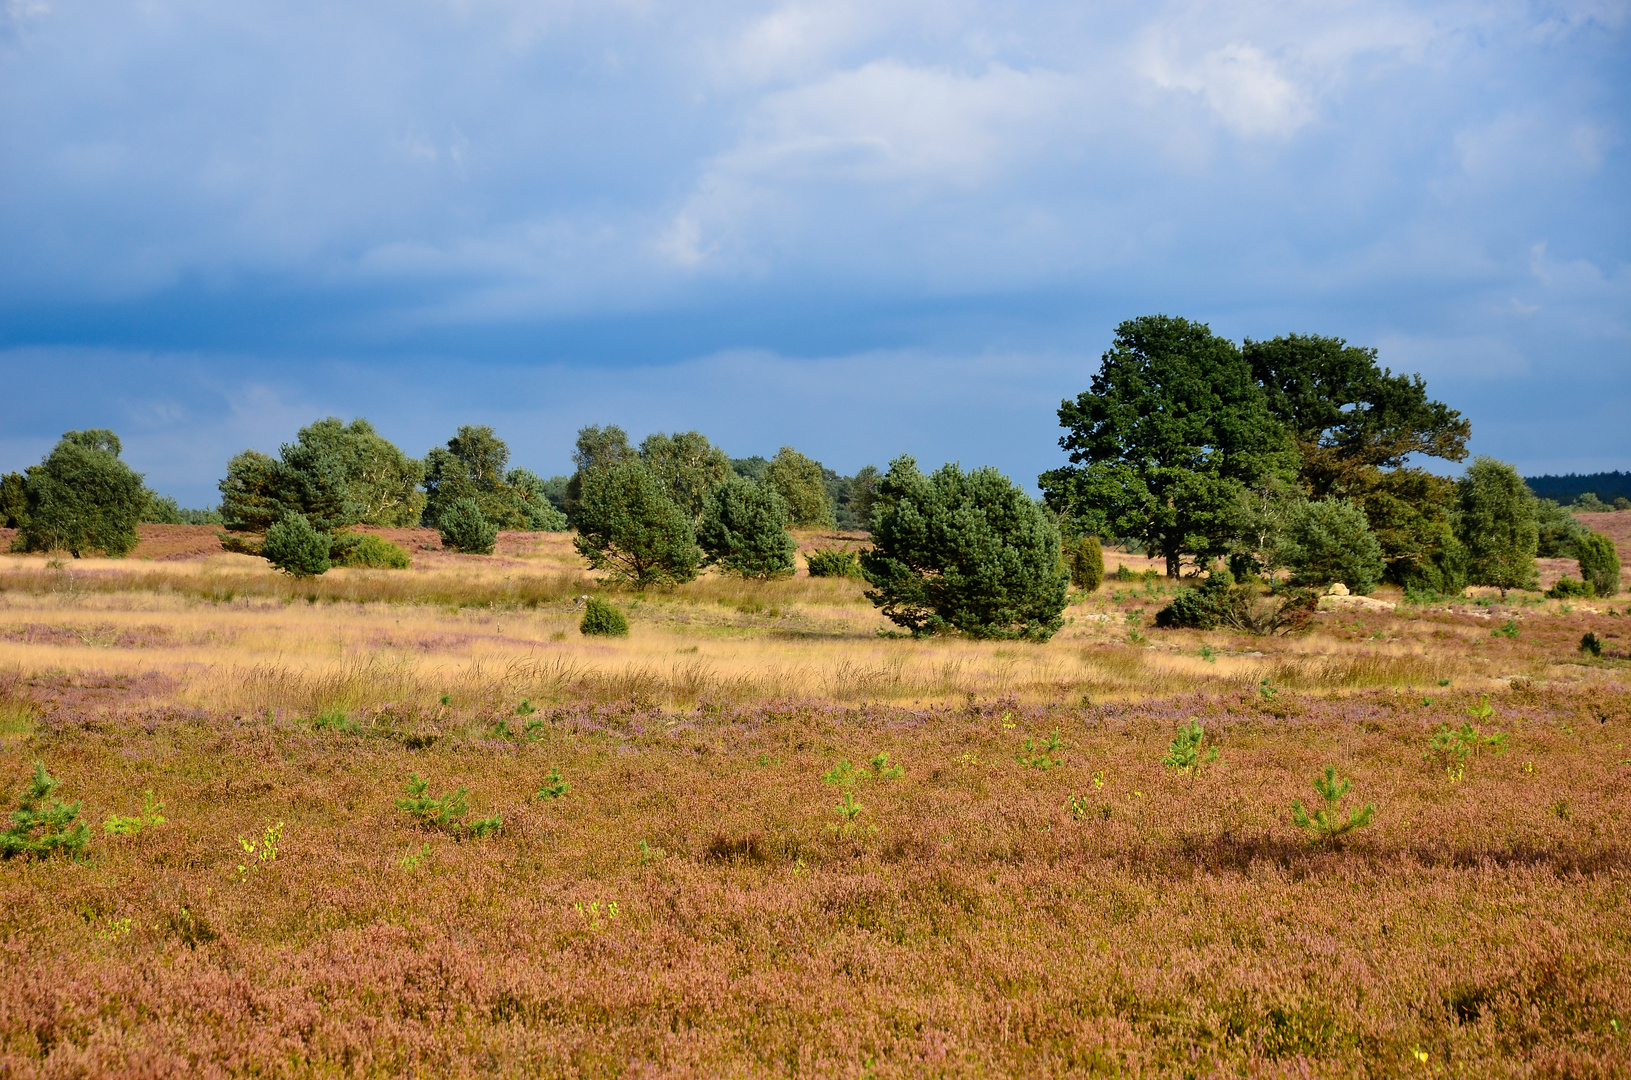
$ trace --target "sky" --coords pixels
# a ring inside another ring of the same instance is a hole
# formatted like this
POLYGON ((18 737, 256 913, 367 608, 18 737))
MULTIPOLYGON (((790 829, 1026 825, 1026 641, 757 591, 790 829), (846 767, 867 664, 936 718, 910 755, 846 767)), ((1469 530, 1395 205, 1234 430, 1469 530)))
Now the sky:
POLYGON ((415 456, 472 422, 493 425, 520 463, 545 475, 566 472, 577 427, 616 422, 632 434, 699 429, 736 457, 792 445, 844 474, 909 452, 923 464, 995 465, 1025 484, 1063 461, 1055 409, 1088 386, 1119 321, 1157 312, 1200 320, 1233 340, 1319 332, 1370 347, 1472 420, 1472 450, 1512 461, 1527 473, 1631 469, 1631 0, 1519 3, 830 0, 814 3, 522 0, 0 0, 0 471, 34 464, 66 429, 112 427, 150 485, 192 507, 214 503, 227 458, 248 446, 271 452, 315 418, 363 416, 415 456))

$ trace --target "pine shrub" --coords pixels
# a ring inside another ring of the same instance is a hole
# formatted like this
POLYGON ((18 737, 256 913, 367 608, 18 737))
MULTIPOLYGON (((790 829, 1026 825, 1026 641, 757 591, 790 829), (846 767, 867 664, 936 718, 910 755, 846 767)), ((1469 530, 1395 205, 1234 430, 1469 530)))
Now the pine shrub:
POLYGON ((1596 533, 1588 533, 1576 539, 1577 559, 1582 579, 1592 586, 1597 596, 1604 597, 1617 595, 1620 589, 1620 561, 1613 541, 1607 536, 1596 533))
POLYGON ((772 485, 752 482, 730 473, 726 480, 705 496, 696 538, 709 563, 727 572, 764 580, 792 575, 795 570, 795 542, 787 529, 788 509, 784 500, 772 485))
POLYGON ((303 514, 290 512, 270 528, 261 549, 261 554, 275 567, 295 577, 313 577, 325 573, 331 565, 332 536, 315 529, 303 514))
POLYGON ((494 551, 498 529, 485 516, 474 499, 464 498, 455 501, 441 512, 437 520, 437 525, 444 547, 460 553, 491 555, 494 551))
POLYGON ((1595 595, 1595 589, 1590 582, 1580 579, 1562 577, 1551 588, 1546 591, 1546 596, 1553 599, 1589 598, 1595 595))
POLYGON ((407 551, 400 546, 377 535, 364 534, 350 547, 339 561, 339 565, 350 567, 405 569, 410 567, 411 561, 407 551))
POLYGON ((88 837, 88 828, 83 822, 75 824, 80 809, 80 802, 66 803, 49 797, 60 782, 46 774, 43 763, 36 761, 32 779, 19 804, 19 808, 12 813, 10 826, 0 833, 0 857, 47 857, 55 853, 74 854, 84 850, 88 837))
POLYGON ((863 577, 858 551, 832 548, 814 548, 806 556, 810 576, 815 577, 832 577, 855 578, 863 577))
POLYGON ((629 632, 628 621, 621 611, 611 604, 591 595, 587 600, 586 613, 580 625, 580 632, 587 636, 627 636, 629 632))
POLYGON ((1071 553, 1070 568, 1071 583, 1077 588, 1088 593, 1096 591, 1104 581, 1104 566, 1102 546, 1097 536, 1083 536, 1076 543, 1071 553))
POLYGON ((1296 515, 1288 531, 1285 561, 1294 571, 1294 583, 1302 585, 1325 585, 1341 582, 1357 595, 1368 595, 1380 583, 1385 566, 1382 549, 1370 528, 1364 512, 1354 503, 1344 498, 1305 503, 1296 515))

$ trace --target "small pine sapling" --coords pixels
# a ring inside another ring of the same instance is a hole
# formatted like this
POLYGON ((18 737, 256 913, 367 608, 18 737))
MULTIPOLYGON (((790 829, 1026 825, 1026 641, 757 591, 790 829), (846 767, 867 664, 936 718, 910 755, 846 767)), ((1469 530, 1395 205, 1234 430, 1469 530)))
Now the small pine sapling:
POLYGON ((502 824, 501 815, 467 823, 463 820, 468 812, 468 790, 462 787, 439 797, 428 796, 428 782, 414 774, 405 786, 406 797, 394 801, 398 809, 415 818, 422 827, 442 830, 456 836, 466 832, 475 837, 481 837, 500 831, 502 824))
MULTIPOLYGON (((1508 734, 1500 731, 1486 736, 1469 720, 1456 729, 1446 723, 1431 737, 1428 750, 1423 756, 1424 760, 1435 761, 1442 766, 1450 783, 1456 783, 1463 779, 1470 759, 1487 747, 1494 753, 1504 752, 1508 734)), ((1487 722, 1494 712, 1487 695, 1483 695, 1479 703, 1468 708, 1468 715, 1474 719, 1487 722)))
POLYGON ((1360 811, 1349 808, 1346 819, 1339 821, 1336 815, 1340 812, 1339 804, 1352 786, 1351 780, 1339 780, 1334 766, 1327 765, 1323 776, 1315 779, 1314 788, 1325 804, 1310 815, 1300 800, 1292 800, 1291 811, 1293 823, 1309 832, 1311 843, 1333 843, 1346 833, 1370 824, 1374 813, 1374 804, 1368 802, 1360 811))
POLYGON ((619 609, 597 597, 591 596, 587 599, 585 616, 580 624, 580 632, 587 636, 628 636, 629 630, 627 619, 619 609))
POLYGON ((889 765, 887 753, 878 753, 870 762, 873 772, 873 778, 883 780, 893 780, 900 779, 904 774, 904 768, 898 764, 893 766, 889 765))
POLYGON ((41 762, 36 761, 33 776, 19 803, 19 808, 11 814, 11 825, 0 833, 0 859, 18 855, 43 858, 59 852, 72 855, 84 851, 88 838, 89 827, 83 823, 75 824, 80 809, 80 802, 65 803, 49 797, 60 782, 47 774, 41 762))
POLYGON ((1204 754, 1202 748, 1206 738, 1204 730, 1199 720, 1193 720, 1189 723, 1179 725, 1175 736, 1161 760, 1162 764, 1177 771, 1192 774, 1202 765, 1216 761, 1220 750, 1214 745, 1204 754))
POLYGON ((1588 632, 1582 636, 1578 648, 1581 653, 1595 657, 1602 657, 1602 644, 1593 632, 1588 632))
POLYGON ((536 795, 541 799, 557 799, 562 797, 570 791, 571 787, 570 783, 565 781, 557 766, 553 767, 536 795))

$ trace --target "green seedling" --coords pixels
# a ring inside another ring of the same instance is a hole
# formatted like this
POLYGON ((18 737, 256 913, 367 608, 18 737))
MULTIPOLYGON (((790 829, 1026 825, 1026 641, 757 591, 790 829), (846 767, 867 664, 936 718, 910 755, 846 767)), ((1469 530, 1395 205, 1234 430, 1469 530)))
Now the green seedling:
POLYGON ((890 766, 888 762, 888 755, 884 753, 879 753, 871 759, 870 763, 873 770, 873 777, 882 780, 893 780, 900 779, 904 774, 904 768, 899 765, 890 766))
POLYGON ((1206 754, 1202 750, 1206 735, 1199 720, 1192 720, 1188 725, 1180 724, 1175 736, 1161 760, 1162 764, 1181 772, 1192 774, 1202 765, 1216 761, 1220 752, 1214 744, 1206 754))
POLYGON ((652 847, 644 838, 638 842, 639 862, 643 864, 664 858, 667 854, 665 850, 659 847, 652 847))
POLYGON ((1519 636, 1519 629, 1517 623, 1510 619, 1505 622, 1503 626, 1491 631, 1491 637, 1504 637, 1514 639, 1519 636))
POLYGON ((1259 689, 1261 696, 1266 699, 1272 699, 1278 694, 1278 689, 1272 686, 1266 678, 1260 682, 1259 689))
POLYGON ((865 809, 862 805, 855 802, 852 792, 844 790, 840 804, 835 808, 838 815, 846 822, 851 822, 865 809))
POLYGON ((123 817, 116 814, 110 816, 104 825, 105 832, 112 835, 135 835, 143 829, 163 824, 166 819, 160 812, 164 809, 164 802, 155 803, 153 793, 150 789, 145 792, 145 799, 142 811, 135 816, 123 817))
POLYGON ((356 734, 360 731, 358 725, 339 710, 324 710, 312 722, 314 730, 332 730, 342 734, 356 734))
POLYGON ((1015 755, 1015 760, 1025 766, 1043 771, 1047 771, 1062 764, 1062 758, 1057 755, 1063 746, 1057 730, 1052 733, 1047 741, 1039 745, 1032 738, 1027 738, 1023 746, 1023 752, 1015 755))
POLYGON ((599 932, 602 928, 602 912, 608 920, 615 920, 619 914, 618 904, 614 899, 603 906, 599 900, 591 902, 587 908, 580 902, 574 905, 577 912, 586 919, 592 932, 599 932))
POLYGON ((43 858, 59 852, 72 855, 83 851, 88 839, 88 826, 83 823, 74 824, 79 813, 80 802, 65 803, 49 797, 60 782, 47 774, 41 762, 36 761, 32 778, 11 818, 11 823, 0 835, 0 857, 7 858, 18 855, 43 858))
POLYGON ((516 715, 523 716, 529 716, 538 710, 530 703, 530 699, 523 699, 517 707, 515 711, 516 715))
POLYGON ((239 834, 237 840, 245 855, 245 862, 239 864, 236 868, 241 883, 246 883, 250 875, 263 870, 265 865, 276 860, 284 824, 280 821, 266 827, 260 840, 250 840, 239 834))
POLYGON ((399 861, 399 865, 410 872, 418 870, 422 863, 431 853, 431 845, 426 841, 419 850, 410 852, 399 861))
POLYGON ((1204 662, 1211 663, 1215 663, 1217 654, 1215 650, 1209 645, 1202 645, 1199 650, 1199 655, 1204 662))
POLYGON ((1313 788, 1325 804, 1309 814, 1299 799, 1291 802, 1292 821, 1309 833, 1311 842, 1318 843, 1333 842, 1350 831, 1369 825, 1374 814, 1374 804, 1368 803, 1360 810, 1349 809, 1345 820, 1338 821, 1339 804, 1352 786, 1351 780, 1338 780, 1334 766, 1327 766, 1323 777, 1316 777, 1313 788))
POLYGON ((570 782, 565 781, 557 766, 551 770, 546 778, 545 782, 538 792, 538 799, 557 799, 568 793, 571 788, 570 782))
MULTIPOLYGON (((1435 761, 1442 766, 1449 781, 1456 784, 1463 779, 1470 760, 1487 748, 1494 753, 1504 752, 1509 734, 1502 732, 1485 735, 1470 721, 1466 721, 1457 729, 1446 723, 1431 737, 1428 750, 1423 755, 1424 760, 1435 761)), ((1468 708, 1468 716, 1485 722, 1494 714, 1487 695, 1483 695, 1479 704, 1468 708)))

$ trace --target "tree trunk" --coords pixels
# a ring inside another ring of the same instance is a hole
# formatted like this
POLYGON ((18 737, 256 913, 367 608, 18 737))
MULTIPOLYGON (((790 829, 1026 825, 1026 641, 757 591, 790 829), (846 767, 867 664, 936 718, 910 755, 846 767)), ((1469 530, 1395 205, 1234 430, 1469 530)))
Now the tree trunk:
POLYGON ((1176 580, 1179 576, 1180 569, 1179 565, 1180 559, 1180 554, 1172 548, 1168 548, 1165 556, 1167 565, 1166 576, 1170 579, 1176 580))

